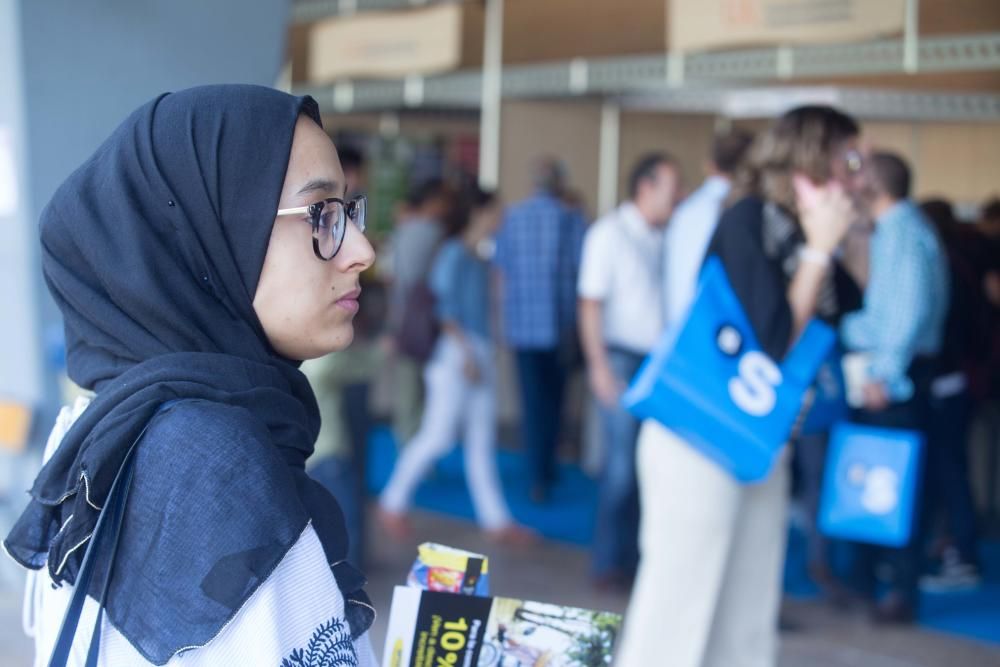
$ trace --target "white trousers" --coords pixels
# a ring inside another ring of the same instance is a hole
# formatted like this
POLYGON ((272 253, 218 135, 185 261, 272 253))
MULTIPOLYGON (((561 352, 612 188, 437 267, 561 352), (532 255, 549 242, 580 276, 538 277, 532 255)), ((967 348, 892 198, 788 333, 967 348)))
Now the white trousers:
POLYGON ((502 528, 511 522, 510 513, 502 492, 496 462, 496 439, 497 417, 495 380, 496 374, 492 345, 483 339, 469 337, 481 375, 480 382, 473 384, 464 375, 465 351, 453 337, 442 333, 432 358, 425 369, 425 404, 423 417, 417 433, 404 448, 380 500, 383 509, 396 513, 405 512, 410 506, 414 492, 434 463, 454 448, 461 429, 465 448, 465 474, 479 525, 488 530, 502 528))
POLYGON ((781 457, 770 477, 761 484, 743 485, 659 423, 645 421, 638 440, 637 465, 642 507, 640 546, 642 556, 616 665, 620 667, 774 667, 777 656, 777 624, 781 595, 782 572, 787 536, 786 518, 789 475, 787 456, 781 457))

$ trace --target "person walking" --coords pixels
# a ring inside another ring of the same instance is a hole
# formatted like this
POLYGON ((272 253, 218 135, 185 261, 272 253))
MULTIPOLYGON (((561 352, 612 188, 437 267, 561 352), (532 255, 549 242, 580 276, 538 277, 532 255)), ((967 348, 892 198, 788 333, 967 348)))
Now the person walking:
POLYGON ((489 264, 479 250, 496 230, 501 216, 495 196, 476 189, 467 215, 456 214, 456 223, 433 263, 429 285, 435 296, 441 331, 433 355, 425 370, 426 408, 417 433, 406 445, 380 498, 380 521, 390 535, 401 540, 410 536, 407 514, 415 489, 434 463, 454 447, 460 431, 464 436, 466 477, 477 521, 490 537, 499 541, 524 542, 529 534, 514 523, 504 497, 497 469, 496 452, 497 411, 495 353, 491 337, 489 264))

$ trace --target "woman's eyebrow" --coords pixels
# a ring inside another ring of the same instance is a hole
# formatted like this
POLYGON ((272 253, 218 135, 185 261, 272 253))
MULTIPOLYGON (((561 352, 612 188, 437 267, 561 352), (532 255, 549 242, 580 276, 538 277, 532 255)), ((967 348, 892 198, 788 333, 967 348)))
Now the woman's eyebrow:
POLYGON ((298 192, 298 194, 304 194, 319 191, 334 193, 339 191, 338 182, 325 179, 313 179, 306 183, 298 192))

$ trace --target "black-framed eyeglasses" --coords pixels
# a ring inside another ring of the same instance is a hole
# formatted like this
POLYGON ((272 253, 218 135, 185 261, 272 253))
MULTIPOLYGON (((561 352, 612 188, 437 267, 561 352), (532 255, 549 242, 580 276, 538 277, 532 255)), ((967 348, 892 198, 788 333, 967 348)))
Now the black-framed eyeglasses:
POLYGON ((333 259, 339 251, 346 235, 347 221, 350 220, 359 231, 364 233, 366 229, 366 220, 367 198, 363 195, 359 195, 346 202, 339 198, 327 198, 306 206, 282 209, 277 210, 277 216, 296 215, 303 215, 312 227, 313 250, 317 258, 326 261, 333 259))

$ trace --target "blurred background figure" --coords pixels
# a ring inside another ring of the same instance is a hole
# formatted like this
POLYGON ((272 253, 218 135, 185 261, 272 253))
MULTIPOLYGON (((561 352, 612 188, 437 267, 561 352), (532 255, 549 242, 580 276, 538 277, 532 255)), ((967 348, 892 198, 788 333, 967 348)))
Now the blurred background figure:
POLYGON ((479 525, 495 540, 518 543, 530 542, 530 534, 515 524, 503 495, 497 471, 496 454, 497 421, 495 351, 491 336, 491 316, 489 263, 482 255, 483 243, 495 232, 500 220, 500 210, 495 195, 475 189, 452 215, 444 243, 434 259, 429 284, 436 299, 436 312, 441 324, 441 333, 432 357, 425 370, 426 406, 418 432, 405 446, 380 500, 380 519, 387 533, 403 541, 411 535, 406 516, 416 487, 434 463, 455 446, 457 436, 462 435, 465 443, 465 473, 479 525))
POLYGON ((680 196, 680 171, 675 159, 664 153, 651 153, 638 160, 629 177, 629 199, 596 222, 586 233, 578 287, 580 334, 587 365, 590 387, 600 411, 604 458, 598 492, 598 502, 593 549, 593 582, 600 588, 629 587, 639 561, 638 532, 640 507, 636 479, 635 448, 638 421, 619 404, 620 397, 647 354, 652 350, 663 330, 664 250, 664 229, 680 196))
POLYGON ((969 473, 968 436, 973 407, 967 370, 984 361, 986 331, 977 327, 977 321, 985 306, 970 257, 970 242, 975 240, 972 227, 961 223, 955 217, 952 203, 942 199, 930 199, 921 204, 922 212, 933 225, 943 246, 949 269, 948 308, 935 376, 931 384, 925 491, 923 495, 925 538, 932 540, 931 554, 934 568, 921 579, 920 586, 924 591, 937 592, 967 589, 981 584, 977 519, 969 473))
POLYGON ((342 168, 344 172, 346 196, 349 198, 367 192, 367 183, 366 162, 361 151, 351 146, 345 146, 339 153, 342 168))
MULTIPOLYGON (((410 191, 395 229, 390 239, 392 280, 390 291, 387 328, 393 337, 401 336, 408 325, 407 319, 421 316, 407 309, 409 304, 422 301, 417 293, 426 290, 431 265, 444 236, 444 221, 451 212, 453 204, 452 195, 445 182, 439 179, 433 179, 417 185, 410 191)), ((423 397, 422 377, 424 359, 417 359, 401 352, 393 357, 394 389, 393 430, 398 443, 405 443, 415 434, 420 422, 423 397)))
POLYGON ((545 502, 556 477, 556 459, 567 376, 577 350, 575 299, 575 286, 579 269, 584 223, 578 207, 567 203, 570 194, 563 165, 551 157, 540 157, 532 166, 534 194, 506 208, 497 241, 495 264, 502 298, 504 340, 515 354, 522 419, 521 434, 531 486, 531 499, 537 503, 545 502))
MULTIPOLYGON (((946 256, 934 228, 910 197, 911 173, 905 162, 896 154, 881 151, 870 156, 866 171, 869 187, 867 199, 876 228, 871 243, 870 271, 862 311, 848 315, 840 327, 846 350, 866 354, 867 379, 864 385, 864 407, 853 414, 856 423, 931 433, 931 396, 949 302, 949 282, 946 256)), ((882 551, 894 569, 891 590, 878 600, 874 619, 883 622, 911 622, 915 618, 923 533, 918 527, 905 547, 885 552, 869 545, 857 546, 856 582, 866 594, 875 597, 875 558, 882 551)))
MULTIPOLYGON (((975 393, 978 398, 987 400, 993 404, 993 413, 997 413, 997 402, 1000 397, 1000 199, 993 198, 984 204, 976 228, 978 233, 974 245, 975 250, 970 255, 982 295, 986 302, 985 312, 977 324, 987 340, 983 341, 986 348, 982 360, 974 374, 975 393)), ((1000 437, 1000 425, 997 425, 996 437, 1000 437)))
POLYGON ((978 218, 976 252, 971 254, 977 281, 986 303, 977 324, 977 331, 982 332, 983 353, 981 359, 970 372, 973 396, 977 403, 976 431, 989 448, 982 460, 984 471, 983 495, 986 514, 984 521, 993 534, 1000 534, 1000 198, 994 197, 984 203, 978 218))
MULTIPOLYGON (((744 486, 674 433, 651 420, 644 423, 639 441, 638 466, 643 506, 641 565, 629 609, 618 666, 637 667, 663 662, 680 667, 720 665, 773 665, 777 658, 777 627, 785 546, 789 475, 787 455, 763 482, 744 486)), ((758 138, 711 241, 706 255, 718 257, 764 352, 780 361, 813 315, 834 319, 842 309, 835 287, 832 257, 854 216, 849 194, 858 189, 856 154, 859 128, 855 120, 833 108, 812 106, 788 111, 758 138)))
POLYGON ((732 182, 753 140, 753 133, 739 128, 732 128, 727 131, 716 133, 712 140, 711 151, 705 162, 706 179, 697 189, 685 198, 671 218, 666 231, 665 250, 665 330, 680 325, 694 297, 698 278, 705 252, 732 187, 732 182))

